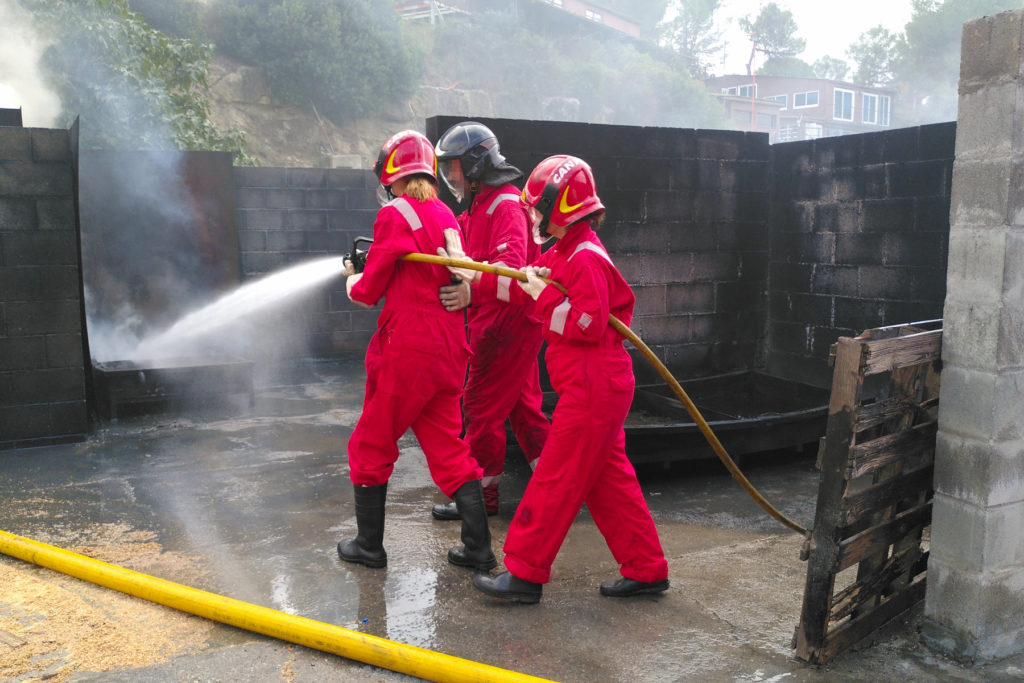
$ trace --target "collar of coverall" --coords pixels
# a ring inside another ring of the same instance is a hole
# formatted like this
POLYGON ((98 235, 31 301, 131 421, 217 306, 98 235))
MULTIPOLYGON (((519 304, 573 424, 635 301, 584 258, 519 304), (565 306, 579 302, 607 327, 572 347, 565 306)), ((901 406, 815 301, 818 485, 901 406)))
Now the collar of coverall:
MULTIPOLYGON (((485 203, 489 200, 496 194, 500 192, 506 188, 507 184, 495 186, 480 183, 478 192, 473 195, 472 209, 485 203)), ((516 194, 518 194, 518 189, 512 187, 516 194)))
POLYGON ((586 240, 594 233, 589 220, 585 219, 571 225, 564 237, 558 239, 552 248, 559 252, 570 252, 575 249, 578 244, 586 240))

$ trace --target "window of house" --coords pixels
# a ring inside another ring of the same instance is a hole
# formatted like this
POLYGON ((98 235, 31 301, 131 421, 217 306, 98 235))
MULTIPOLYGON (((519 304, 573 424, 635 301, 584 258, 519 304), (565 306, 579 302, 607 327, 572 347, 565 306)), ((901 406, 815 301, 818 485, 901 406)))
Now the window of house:
POLYGON ((747 84, 749 85, 735 86, 722 89, 723 93, 730 95, 736 95, 742 97, 753 97, 756 92, 756 84, 747 84))
POLYGON ((854 107, 853 99, 854 95, 853 91, 845 90, 839 88, 835 88, 834 93, 834 107, 833 118, 837 120, 849 121, 853 121, 854 107))
POLYGON ((787 109, 788 105, 788 95, 781 95, 769 96, 764 99, 775 102, 781 104, 781 110, 787 109))
POLYGON ((864 93, 862 99, 862 122, 866 124, 878 124, 878 95, 864 93))
POLYGON ((758 113, 756 118, 758 130, 771 130, 775 128, 776 124, 776 115, 772 114, 766 114, 758 113))
POLYGON ((879 125, 886 126, 890 125, 890 96, 879 96, 879 110, 878 121, 879 125))
POLYGON ((809 91, 794 94, 793 103, 794 108, 809 107, 818 106, 819 100, 819 94, 817 90, 813 91, 809 91))
POLYGON ((587 9, 585 13, 586 18, 592 21, 598 22, 602 22, 602 16, 600 13, 587 9))

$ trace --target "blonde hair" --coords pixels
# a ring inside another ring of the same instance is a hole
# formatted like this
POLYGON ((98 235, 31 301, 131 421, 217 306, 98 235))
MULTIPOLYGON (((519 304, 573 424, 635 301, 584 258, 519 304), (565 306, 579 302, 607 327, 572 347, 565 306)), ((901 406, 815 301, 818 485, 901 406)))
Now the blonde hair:
POLYGON ((426 201, 437 197, 437 190, 436 186, 427 176, 417 175, 409 178, 406 186, 404 190, 404 195, 421 201, 426 201))

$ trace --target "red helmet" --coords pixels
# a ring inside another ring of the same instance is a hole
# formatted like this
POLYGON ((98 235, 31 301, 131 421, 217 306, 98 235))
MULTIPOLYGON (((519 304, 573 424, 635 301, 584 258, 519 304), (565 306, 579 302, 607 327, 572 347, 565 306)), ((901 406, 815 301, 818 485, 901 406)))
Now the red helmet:
POLYGON ((606 209, 596 194, 596 186, 592 170, 586 162, 577 157, 566 155, 554 155, 540 162, 530 175, 523 189, 522 198, 526 204, 534 209, 535 223, 534 227, 535 239, 539 238, 539 229, 549 223, 561 227, 567 227, 591 214, 602 212, 606 209))
POLYGON ((381 148, 373 170, 383 186, 388 187, 396 180, 414 174, 427 174, 436 184, 436 159, 433 146, 425 136, 413 130, 407 130, 397 133, 387 140, 381 148))

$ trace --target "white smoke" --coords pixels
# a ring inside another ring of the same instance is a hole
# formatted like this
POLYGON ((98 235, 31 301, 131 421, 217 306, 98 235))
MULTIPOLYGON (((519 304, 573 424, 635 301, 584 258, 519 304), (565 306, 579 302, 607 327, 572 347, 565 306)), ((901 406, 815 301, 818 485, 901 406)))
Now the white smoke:
POLYGON ((45 83, 39 64, 42 54, 51 42, 38 34, 33 25, 31 15, 14 0, 0 0, 0 108, 22 108, 23 125, 35 127, 53 127, 59 120, 61 109, 60 97, 45 83))

